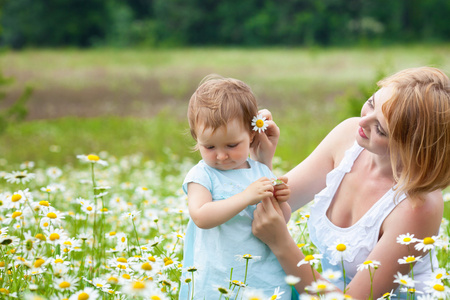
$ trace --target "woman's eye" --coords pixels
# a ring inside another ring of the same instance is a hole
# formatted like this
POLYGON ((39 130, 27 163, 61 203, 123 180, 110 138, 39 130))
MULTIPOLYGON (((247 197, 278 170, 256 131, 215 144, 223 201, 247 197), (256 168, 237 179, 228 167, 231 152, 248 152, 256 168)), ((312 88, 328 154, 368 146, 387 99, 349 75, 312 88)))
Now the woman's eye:
POLYGON ((382 132, 379 128, 379 126, 376 126, 376 130, 377 134, 381 135, 382 136, 386 136, 386 134, 382 132))

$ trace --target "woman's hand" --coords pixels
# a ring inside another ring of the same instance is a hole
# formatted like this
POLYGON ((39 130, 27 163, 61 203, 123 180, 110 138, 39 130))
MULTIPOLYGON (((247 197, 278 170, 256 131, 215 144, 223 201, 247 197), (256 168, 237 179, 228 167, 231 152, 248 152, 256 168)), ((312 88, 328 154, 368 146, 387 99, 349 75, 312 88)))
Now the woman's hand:
POLYGON ((272 159, 275 153, 276 148, 280 134, 280 129, 273 120, 271 113, 267 109, 259 110, 259 114, 260 114, 267 119, 266 122, 268 125, 267 129, 263 132, 258 132, 256 133, 251 146, 251 157, 255 160, 265 164, 272 170, 272 159))
POLYGON ((256 209, 254 212, 254 219, 252 223, 252 233, 271 248, 273 252, 278 246, 282 246, 286 239, 291 238, 286 226, 285 219, 279 205, 278 201, 273 197, 267 197, 262 200, 262 202, 258 204, 256 209))

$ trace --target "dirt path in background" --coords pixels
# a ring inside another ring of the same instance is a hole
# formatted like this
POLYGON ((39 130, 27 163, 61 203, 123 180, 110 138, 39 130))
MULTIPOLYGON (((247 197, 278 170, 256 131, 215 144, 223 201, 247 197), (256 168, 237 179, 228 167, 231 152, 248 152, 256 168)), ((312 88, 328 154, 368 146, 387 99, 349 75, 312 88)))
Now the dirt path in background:
MULTIPOLYGON (((91 85, 80 88, 69 87, 55 84, 55 85, 42 87, 31 84, 33 91, 27 103, 28 112, 27 120, 59 118, 65 116, 92 117, 110 115, 119 116, 149 117, 153 116, 163 109, 168 109, 176 115, 180 114, 184 115, 187 108, 187 104, 190 94, 183 95, 178 98, 162 92, 160 83, 154 79, 145 80, 137 78, 133 80, 133 88, 130 89, 125 86, 122 88, 115 88, 93 82, 91 85)), ((12 104, 22 93, 26 84, 25 80, 19 80, 25 76, 17 76, 15 86, 4 88, 5 97, 0 104, 0 108, 6 107, 12 104)), ((195 88, 194 84, 191 89, 191 94, 195 88)), ((128 77, 127 81, 131 81, 128 77)))

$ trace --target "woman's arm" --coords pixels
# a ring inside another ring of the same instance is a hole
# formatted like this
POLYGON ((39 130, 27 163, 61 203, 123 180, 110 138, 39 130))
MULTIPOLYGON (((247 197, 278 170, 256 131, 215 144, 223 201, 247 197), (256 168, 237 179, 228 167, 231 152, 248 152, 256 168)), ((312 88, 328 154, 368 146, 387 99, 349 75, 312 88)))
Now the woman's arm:
POLYGON ((326 185, 326 176, 331 171, 340 163, 347 149, 351 147, 355 141, 358 126, 359 118, 352 118, 344 121, 338 125, 329 133, 309 156, 302 162, 286 174, 291 190, 291 195, 288 202, 291 206, 292 211, 295 211, 313 199, 315 195, 323 189, 326 185))
POLYGON ((222 224, 229 220, 248 206, 259 202, 264 198, 273 196, 273 188, 272 181, 266 177, 262 177, 251 184, 242 192, 224 200, 216 201, 212 201, 211 193, 203 186, 197 183, 189 183, 187 188, 189 213, 193 221, 199 228, 208 229, 222 224))
MULTIPOLYGON (((261 203, 257 205, 254 215, 254 220, 252 224, 252 233, 268 246, 277 258, 280 264, 287 275, 292 275, 301 278, 300 282, 295 285, 296 290, 300 293, 304 293, 304 288, 309 285, 314 281, 313 272, 309 265, 302 265, 298 268, 297 265, 305 257, 292 238, 284 221, 284 217, 278 202, 273 199, 263 199, 261 203)), ((316 279, 321 279, 320 274, 314 270, 314 275, 316 279)))

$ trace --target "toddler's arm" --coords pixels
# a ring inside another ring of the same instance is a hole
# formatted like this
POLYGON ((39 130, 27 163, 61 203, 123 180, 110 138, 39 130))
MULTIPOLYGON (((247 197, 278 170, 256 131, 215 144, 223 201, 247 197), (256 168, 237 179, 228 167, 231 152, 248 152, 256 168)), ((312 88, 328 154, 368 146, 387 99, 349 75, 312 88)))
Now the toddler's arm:
POLYGON ((256 204, 265 198, 273 196, 273 192, 274 188, 271 181, 267 177, 262 177, 251 184, 242 192, 224 200, 216 201, 212 201, 212 194, 203 186, 196 183, 188 183, 188 204, 190 216, 196 225, 200 228, 207 229, 215 227, 224 223, 236 215, 249 205, 256 204))

